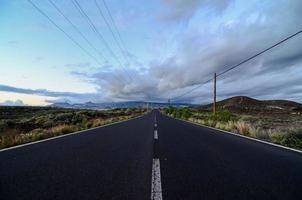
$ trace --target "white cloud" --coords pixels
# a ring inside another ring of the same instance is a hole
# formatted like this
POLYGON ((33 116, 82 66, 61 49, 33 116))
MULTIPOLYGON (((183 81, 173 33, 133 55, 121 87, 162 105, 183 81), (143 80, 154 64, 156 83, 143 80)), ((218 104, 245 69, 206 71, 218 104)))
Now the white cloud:
POLYGON ((206 8, 212 9, 220 11, 224 10, 227 6, 230 1, 228 0, 161 0, 162 4, 161 10, 159 15, 159 19, 163 21, 177 22, 182 21, 186 21, 190 19, 201 7, 206 8))
MULTIPOLYGON (((302 5, 301 1, 293 1, 289 2, 279 1, 264 4, 259 7, 259 1, 254 1, 242 8, 241 2, 236 1, 229 7, 224 6, 225 12, 200 18, 196 6, 188 7, 190 15, 188 25, 178 39, 176 49, 171 56, 163 60, 154 59, 149 66, 148 70, 142 75, 132 70, 136 77, 141 77, 141 80, 136 80, 127 85, 121 81, 114 81, 112 76, 106 76, 101 73, 94 77, 95 83, 102 87, 102 91, 115 98, 135 99, 139 98, 164 100, 187 91, 190 87, 203 82, 212 77, 214 72, 220 72, 236 64, 273 44, 298 30, 297 21, 302 15, 296 8, 302 5), (105 82, 98 81, 105 78, 105 82)), ((287 77, 293 70, 301 73, 302 57, 302 46, 298 44, 302 37, 298 37, 290 41, 231 72, 220 78, 218 84, 227 84, 229 87, 220 92, 221 96, 226 97, 235 94, 243 94, 255 97, 267 97, 292 98, 283 94, 292 89, 293 85, 300 86, 302 82, 296 78, 294 83, 287 78, 279 85, 277 79, 270 79, 273 72, 275 77, 287 77), (270 80, 268 84, 262 85, 266 80, 270 80), (253 85, 259 89, 247 87, 253 85), (272 85, 278 85, 279 89, 272 85)), ((200 97, 194 98, 202 93, 205 94, 204 99, 209 99, 211 93, 203 92, 205 86, 181 100, 200 101, 200 97)), ((186 11, 181 11, 177 17, 183 17, 187 19, 186 11)), ((182 5, 183 1, 178 1, 171 7, 182 5)), ((197 5, 200 1, 191 1, 187 4, 197 5)), ((301 101, 300 95, 295 95, 297 101, 301 101)), ((123 74, 115 71, 117 76, 123 74)))
POLYGON ((0 103, 0 105, 5 106, 25 106, 25 105, 22 100, 19 99, 15 101, 10 100, 6 100, 6 101, 0 103))
MULTIPOLYGON (((81 71, 77 69, 71 73, 94 85, 97 89, 97 93, 74 93, 1 87, 7 90, 29 94, 44 95, 75 101, 81 101, 140 100, 163 100, 176 96, 205 81, 212 77, 214 72, 221 72, 260 51, 277 42, 301 28, 299 25, 302 18, 302 2, 298 0, 286 1, 281 0, 264 2, 259 0, 245 1, 194 0, 182 1, 162 0, 159 13, 153 13, 158 23, 153 25, 163 26, 160 32, 149 33, 154 40, 145 49, 155 49, 158 54, 152 60, 144 61, 144 70, 134 67, 126 72, 132 74, 133 80, 128 79, 125 71, 110 65, 102 67, 99 71, 93 70, 81 71), (181 28, 173 42, 173 48, 168 55, 159 55, 163 52, 156 49, 164 49, 166 44, 164 40, 173 36, 177 26, 181 28), (182 23, 169 23, 172 22, 186 22, 186 26, 178 26, 182 23)), ((254 97, 294 99, 302 102, 302 79, 298 77, 301 73, 302 57, 301 35, 290 41, 228 73, 218 79, 218 94, 220 98, 236 95, 246 95, 254 97)), ((181 101, 205 102, 211 99, 211 85, 206 85, 179 100, 181 101)), ((85 61, 73 64, 65 65, 77 68, 93 67, 85 61)))

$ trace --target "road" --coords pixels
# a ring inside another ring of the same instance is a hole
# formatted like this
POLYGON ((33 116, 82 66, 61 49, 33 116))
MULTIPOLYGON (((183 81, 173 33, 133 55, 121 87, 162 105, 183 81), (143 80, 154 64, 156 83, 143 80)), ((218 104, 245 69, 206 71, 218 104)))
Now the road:
POLYGON ((167 117, 154 110, 153 112, 136 119, 60 138, 5 151, 0 152, 0 199, 102 199, 129 199, 133 200, 154 199, 174 200, 185 199, 302 199, 302 154, 292 151, 261 143, 167 117))

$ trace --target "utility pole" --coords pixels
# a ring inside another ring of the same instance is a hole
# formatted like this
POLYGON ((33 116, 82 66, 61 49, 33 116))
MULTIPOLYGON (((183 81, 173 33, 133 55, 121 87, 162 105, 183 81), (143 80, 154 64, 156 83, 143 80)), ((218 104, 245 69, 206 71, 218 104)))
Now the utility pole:
POLYGON ((214 92, 213 107, 213 114, 217 113, 216 112, 216 73, 214 73, 214 86, 213 90, 214 88, 214 92))
POLYGON ((170 108, 170 99, 168 99, 168 105, 170 108))

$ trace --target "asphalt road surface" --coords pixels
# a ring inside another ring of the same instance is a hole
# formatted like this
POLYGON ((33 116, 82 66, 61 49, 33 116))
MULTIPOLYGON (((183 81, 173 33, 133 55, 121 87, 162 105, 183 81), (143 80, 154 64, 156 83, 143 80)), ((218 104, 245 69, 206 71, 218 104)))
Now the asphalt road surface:
POLYGON ((154 110, 153 112, 136 119, 47 141, 0 152, 0 200, 13 199, 38 199, 80 199, 102 199, 106 200, 115 199, 129 199, 133 200, 156 199, 172 200, 187 199, 302 199, 302 154, 292 151, 261 143, 167 117, 154 110))

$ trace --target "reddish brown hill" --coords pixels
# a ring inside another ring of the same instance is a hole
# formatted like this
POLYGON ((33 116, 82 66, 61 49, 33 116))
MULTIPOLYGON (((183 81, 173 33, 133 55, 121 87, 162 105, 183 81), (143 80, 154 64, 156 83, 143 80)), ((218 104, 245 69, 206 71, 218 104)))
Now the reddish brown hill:
MULTIPOLYGON (((233 111, 246 111, 265 112, 285 112, 302 111, 302 104, 293 101, 283 100, 259 100, 255 99, 245 96, 236 96, 217 102, 217 108, 220 109, 227 109, 233 111)), ((209 104, 204 106, 201 108, 207 109, 211 109, 212 105, 213 104, 209 104)))

